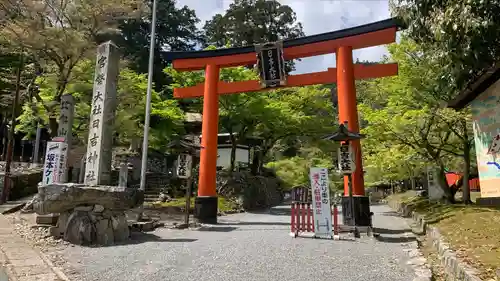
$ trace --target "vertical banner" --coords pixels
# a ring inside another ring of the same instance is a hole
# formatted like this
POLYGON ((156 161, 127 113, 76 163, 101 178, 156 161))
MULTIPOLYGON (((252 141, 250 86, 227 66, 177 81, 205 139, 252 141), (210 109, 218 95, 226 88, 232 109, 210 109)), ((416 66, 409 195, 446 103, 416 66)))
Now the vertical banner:
POLYGON ((332 238, 332 219, 329 189, 328 168, 319 168, 315 167, 310 169, 310 177, 312 192, 313 213, 314 225, 314 232, 317 237, 328 238, 332 238))
POLYGON ((43 185, 47 185, 55 183, 60 183, 61 179, 61 170, 64 164, 65 166, 65 161, 64 157, 67 149, 67 144, 63 142, 48 142, 47 144, 42 182, 43 185))

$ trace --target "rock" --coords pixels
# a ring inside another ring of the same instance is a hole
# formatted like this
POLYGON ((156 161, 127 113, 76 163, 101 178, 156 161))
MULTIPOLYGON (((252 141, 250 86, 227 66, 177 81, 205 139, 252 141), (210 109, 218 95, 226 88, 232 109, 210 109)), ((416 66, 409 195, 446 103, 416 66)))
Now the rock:
POLYGON ((135 228, 141 231, 153 231, 154 229, 154 222, 152 221, 148 221, 146 222, 135 222, 133 225, 135 228))
POLYGON ((95 205, 93 209, 94 212, 98 213, 103 212, 105 208, 103 207, 105 206, 99 205, 95 205))
POLYGON ((96 227, 96 240, 97 244, 106 246, 111 245, 114 243, 114 234, 110 219, 104 219, 97 222, 96 227))
POLYGON ((138 206, 142 204, 144 200, 144 192, 138 189, 103 186, 97 186, 89 187, 82 184, 77 184, 69 183, 67 184, 55 184, 38 187, 38 196, 33 204, 33 208, 37 214, 61 213, 72 210, 77 206, 88 205, 100 205, 107 209, 115 211, 124 211, 138 206))
POLYGON ((92 224, 89 217, 88 217, 87 213, 75 211, 70 215, 64 235, 64 240, 65 240, 73 244, 81 245, 90 244, 92 243, 93 231, 95 234, 95 229, 92 229, 92 224))
POLYGON ((170 200, 171 198, 166 194, 162 192, 160 192, 158 199, 158 201, 162 202, 166 202, 170 200))
POLYGON ((115 242, 122 242, 128 240, 130 236, 130 232, 127 221, 124 213, 123 215, 115 216, 113 218, 116 222, 113 226, 113 233, 115 242))

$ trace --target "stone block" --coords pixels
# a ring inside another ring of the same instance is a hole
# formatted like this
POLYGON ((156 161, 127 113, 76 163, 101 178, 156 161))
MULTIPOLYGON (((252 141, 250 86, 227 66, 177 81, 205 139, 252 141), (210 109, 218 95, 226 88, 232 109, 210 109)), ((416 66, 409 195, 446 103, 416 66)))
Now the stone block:
POLYGON ((96 223, 96 240, 97 244, 106 246, 111 245, 114 243, 114 232, 113 230, 111 221, 107 219, 102 219, 96 223))
POLYGON ((114 217, 115 223, 113 226, 114 238, 115 242, 121 242, 126 241, 128 240, 130 236, 130 232, 126 218, 124 214, 123 215, 114 217))
POLYGON ((46 214, 44 215, 37 215, 36 218, 36 222, 37 224, 48 225, 53 225, 55 226, 57 224, 59 216, 58 214, 46 214))
POLYGON ((55 184, 43 186, 39 186, 38 191, 38 195, 33 205, 34 211, 38 214, 61 213, 67 211, 73 210, 75 207, 89 205, 89 206, 100 205, 107 209, 115 211, 123 211, 131 209, 141 205, 144 201, 144 194, 141 190, 129 188, 121 188, 109 186, 87 186, 80 184, 66 183, 68 184, 55 184))
POLYGON ((94 206, 93 211, 97 213, 103 212, 105 208, 103 207, 105 206, 99 205, 98 204, 94 206))

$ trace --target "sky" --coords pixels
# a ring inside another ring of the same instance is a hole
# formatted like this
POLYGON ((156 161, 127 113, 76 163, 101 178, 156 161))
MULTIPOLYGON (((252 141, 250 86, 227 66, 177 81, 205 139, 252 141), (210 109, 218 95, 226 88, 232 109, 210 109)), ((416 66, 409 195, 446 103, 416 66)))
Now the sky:
MULTIPOLYGON (((302 23, 305 35, 311 35, 338 30, 365 24, 390 18, 388 0, 280 0, 280 3, 288 5, 295 11, 298 20, 302 23)), ((195 11, 197 16, 201 21, 199 25, 202 27, 207 20, 211 19, 214 15, 220 13, 222 14, 234 0, 177 0, 177 6, 181 7, 186 5, 195 11)), ((306 58, 296 64, 296 69, 295 74, 320 71, 324 71, 329 67, 335 67, 335 54, 306 58)), ((354 57, 361 60, 378 61, 387 53, 386 48, 382 46, 378 46, 354 51, 354 57)))

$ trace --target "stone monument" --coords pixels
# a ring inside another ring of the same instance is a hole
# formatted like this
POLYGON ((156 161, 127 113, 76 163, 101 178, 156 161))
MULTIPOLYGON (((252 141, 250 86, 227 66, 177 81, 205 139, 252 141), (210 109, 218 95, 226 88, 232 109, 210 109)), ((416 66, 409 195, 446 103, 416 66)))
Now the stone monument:
POLYGON ((72 95, 66 94, 61 97, 60 111, 60 115, 57 136, 62 137, 67 146, 65 151, 61 158, 63 159, 62 164, 62 169, 60 169, 60 182, 63 183, 67 182, 68 178, 68 171, 67 160, 69 156, 69 151, 71 151, 72 133, 72 128, 74 116, 74 99, 72 95))
POLYGON ((88 140, 87 149, 87 159, 85 167, 85 176, 84 183, 89 186, 110 184, 111 176, 112 150, 113 126, 116 107, 116 97, 119 61, 120 58, 117 47, 109 41, 99 46, 96 65, 96 70, 91 108, 88 140))
MULTIPOLYGON (((119 62, 120 57, 116 46, 111 42, 107 42, 98 46, 95 80, 91 107, 89 128, 88 145, 86 159, 84 184, 60 183, 39 186, 37 195, 33 203, 33 210, 40 215, 55 213, 60 213, 56 226, 51 229, 52 235, 60 237, 71 243, 89 245, 93 244, 108 245, 128 239, 129 235, 129 229, 125 214, 125 211, 132 209, 142 204, 144 200, 143 191, 124 187, 110 186, 111 174, 113 122, 116 106, 116 96, 119 62)), ((68 131, 60 131, 68 136, 68 131)))

